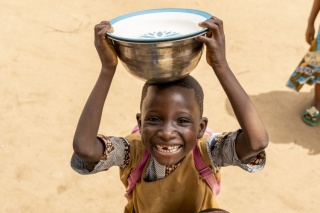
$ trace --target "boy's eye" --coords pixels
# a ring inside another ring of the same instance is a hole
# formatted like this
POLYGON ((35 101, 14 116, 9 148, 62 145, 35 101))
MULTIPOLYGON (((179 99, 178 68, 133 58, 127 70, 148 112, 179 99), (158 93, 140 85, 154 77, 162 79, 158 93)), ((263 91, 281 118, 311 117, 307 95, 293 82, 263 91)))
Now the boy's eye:
POLYGON ((145 120, 153 123, 160 122, 160 119, 156 117, 149 117, 145 120))
POLYGON ((188 119, 184 118, 180 118, 179 120, 178 118, 178 123, 185 124, 192 122, 188 119))

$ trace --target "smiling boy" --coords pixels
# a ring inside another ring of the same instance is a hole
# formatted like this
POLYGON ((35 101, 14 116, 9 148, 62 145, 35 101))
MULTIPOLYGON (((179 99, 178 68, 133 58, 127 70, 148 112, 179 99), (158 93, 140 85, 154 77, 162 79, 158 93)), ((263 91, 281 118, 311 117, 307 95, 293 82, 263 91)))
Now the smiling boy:
POLYGON ((198 82, 191 75, 173 82, 155 84, 145 83, 142 92, 140 108, 140 113, 136 114, 139 132, 123 137, 115 137, 98 134, 103 107, 117 66, 117 58, 111 43, 104 37, 105 33, 112 30, 110 22, 102 22, 95 27, 95 43, 102 65, 100 75, 80 117, 73 143, 74 153, 71 162, 72 168, 81 174, 91 174, 107 170, 112 166, 119 166, 121 180, 126 187, 131 184, 129 180, 137 168, 141 170, 133 189, 129 191, 128 202, 125 208, 125 212, 198 212, 206 209, 219 207, 214 199, 218 188, 210 189, 205 180, 200 178, 199 172, 195 164, 198 150, 202 159, 214 174, 214 181, 219 184, 219 168, 231 165, 238 166, 249 172, 261 171, 265 164, 265 149, 268 144, 268 135, 260 118, 251 101, 231 71, 225 57, 225 48, 223 26, 222 21, 214 17, 199 24, 209 29, 208 35, 196 38, 207 46, 207 63, 212 67, 214 72, 227 95, 241 127, 242 128, 228 133, 220 134, 205 135, 208 119, 203 116, 203 91, 198 82))
MULTIPOLYGON (((194 89, 176 85, 180 82, 184 82, 187 86, 190 81, 195 85, 189 75, 185 81, 181 80, 176 82, 172 82, 164 84, 146 84, 143 91, 141 106, 141 113, 137 114, 137 118, 138 124, 141 130, 141 139, 144 145, 157 162, 162 165, 173 165, 177 163, 190 152, 197 142, 203 135, 207 125, 207 119, 202 117, 202 100, 196 101, 196 93, 194 89)), ((200 88, 198 84, 196 88, 200 88)))

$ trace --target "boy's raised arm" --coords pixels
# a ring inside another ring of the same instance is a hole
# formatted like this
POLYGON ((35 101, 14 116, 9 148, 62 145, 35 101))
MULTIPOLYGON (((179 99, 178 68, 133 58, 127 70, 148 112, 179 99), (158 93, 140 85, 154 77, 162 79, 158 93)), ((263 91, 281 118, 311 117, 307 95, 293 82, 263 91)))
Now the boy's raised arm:
POLYGON ((206 46, 206 58, 207 62, 213 69, 231 104, 238 121, 243 131, 243 132, 239 134, 236 144, 236 151, 240 160, 244 160, 257 154, 267 147, 268 143, 268 134, 254 106, 250 99, 230 69, 226 59, 225 50, 225 39, 223 26, 223 22, 215 17, 213 17, 199 24, 201 27, 208 27, 209 31, 206 36, 201 36, 196 39, 203 42, 206 46))
POLYGON ((102 67, 100 74, 94 87, 85 105, 79 120, 73 140, 73 147, 74 151, 79 157, 88 162, 98 162, 102 156, 104 149, 103 144, 97 139, 97 135, 101 119, 104 104, 118 63, 117 57, 115 53, 114 48, 110 40, 105 37, 106 32, 112 32, 113 30, 109 22, 104 21, 94 27, 94 32, 95 38, 94 43, 100 59, 102 67))

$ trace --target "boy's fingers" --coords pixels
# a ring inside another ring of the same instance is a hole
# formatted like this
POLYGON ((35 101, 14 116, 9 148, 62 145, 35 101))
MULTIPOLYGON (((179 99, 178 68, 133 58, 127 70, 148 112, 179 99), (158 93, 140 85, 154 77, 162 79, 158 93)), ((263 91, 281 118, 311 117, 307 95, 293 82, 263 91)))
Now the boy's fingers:
POLYGON ((206 37, 211 38, 212 36, 212 31, 210 30, 208 30, 207 34, 206 32, 206 37))
POLYGON ((114 30, 110 23, 107 21, 102 21, 101 23, 96 25, 95 27, 95 31, 98 33, 99 32, 103 29, 105 29, 103 28, 107 29, 106 33, 107 32, 111 33, 115 31, 114 30))
POLYGON ((195 38, 196 40, 200 41, 205 44, 208 44, 209 42, 209 38, 208 38, 204 36, 199 36, 195 38))
POLYGON ((113 43, 111 39, 106 35, 105 34, 105 38, 108 44, 113 45, 113 43))
POLYGON ((94 29, 95 31, 96 36, 98 36, 102 42, 102 43, 107 44, 112 44, 112 42, 108 36, 107 37, 107 33, 111 33, 114 32, 113 28, 109 22, 107 21, 101 21, 101 23, 97 24, 94 29))
POLYGON ((203 27, 208 27, 213 23, 219 25, 223 22, 219 19, 213 16, 212 17, 204 21, 199 23, 199 26, 205 28, 203 27))
POLYGON ((101 29, 96 33, 100 36, 106 37, 105 36, 108 31, 108 29, 107 28, 103 28, 101 29))
POLYGON ((107 29, 106 28, 102 28, 101 30, 95 33, 95 43, 96 45, 103 44, 103 46, 113 46, 113 44, 112 40, 108 37, 106 33, 107 33, 107 29))
POLYGON ((209 29, 209 33, 206 35, 209 37, 213 36, 210 33, 210 32, 214 34, 215 36, 219 36, 220 33, 223 33, 223 22, 219 19, 213 16, 211 18, 206 20, 206 21, 199 23, 199 26, 205 28, 203 27, 207 27, 209 29))
POLYGON ((212 16, 211 19, 215 21, 214 22, 218 25, 221 32, 223 32, 223 21, 216 17, 212 16))
POLYGON ((95 29, 96 33, 98 33, 102 30, 105 30, 105 32, 109 32, 110 33, 114 32, 114 30, 111 26, 103 25, 96 25, 95 29))

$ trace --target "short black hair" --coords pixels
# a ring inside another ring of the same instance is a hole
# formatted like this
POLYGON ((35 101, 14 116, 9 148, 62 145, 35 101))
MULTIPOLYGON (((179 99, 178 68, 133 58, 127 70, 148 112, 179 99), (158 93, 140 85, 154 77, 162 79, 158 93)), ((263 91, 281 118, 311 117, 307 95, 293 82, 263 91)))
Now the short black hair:
POLYGON ((146 82, 143 87, 142 90, 140 105, 140 111, 142 108, 142 104, 147 94, 147 93, 149 86, 169 87, 176 86, 180 87, 194 90, 197 103, 199 107, 201 118, 203 114, 203 103, 204 95, 202 87, 196 79, 189 75, 187 75, 187 76, 177 80, 168 82, 160 83, 156 83, 146 82))

